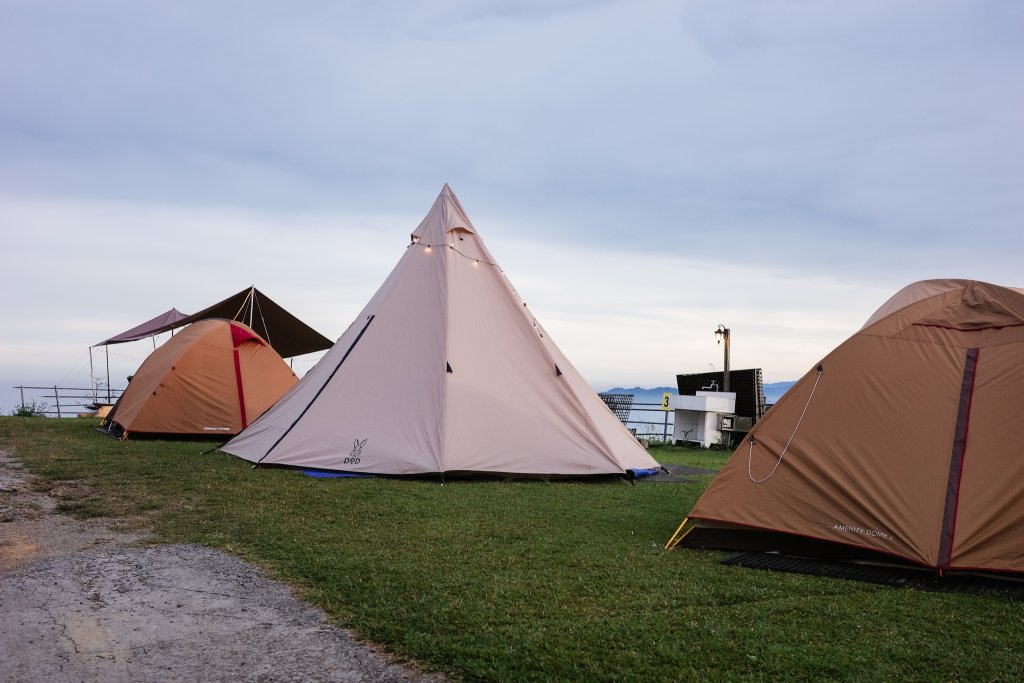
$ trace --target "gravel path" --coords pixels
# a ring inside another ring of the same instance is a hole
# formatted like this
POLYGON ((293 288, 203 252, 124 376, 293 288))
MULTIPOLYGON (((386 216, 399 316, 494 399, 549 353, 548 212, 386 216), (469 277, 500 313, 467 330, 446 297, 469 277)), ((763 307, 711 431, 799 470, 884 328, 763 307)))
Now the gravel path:
POLYGON ((7 453, 0 453, 0 681, 38 682, 159 680, 164 681, 444 681, 440 675, 427 676, 389 661, 345 631, 328 624, 322 612, 296 599, 286 586, 266 578, 256 568, 226 553, 191 544, 135 547, 145 536, 119 532, 103 520, 80 521, 57 513, 55 499, 7 453))

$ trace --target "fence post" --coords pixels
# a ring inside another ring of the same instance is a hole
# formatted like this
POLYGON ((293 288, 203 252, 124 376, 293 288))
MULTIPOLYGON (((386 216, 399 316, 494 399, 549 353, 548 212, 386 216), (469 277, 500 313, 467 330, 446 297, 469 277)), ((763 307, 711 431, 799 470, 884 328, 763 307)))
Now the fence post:
POLYGON ((665 410, 664 420, 663 443, 667 443, 669 413, 670 411, 665 410))
POLYGON ((20 386, 16 388, 18 388, 20 392, 20 406, 24 406, 25 403, 24 398, 24 386, 20 386))
POLYGON ((54 394, 56 405, 57 417, 60 418, 62 417, 59 396, 58 388, 55 384, 54 389, 55 394, 54 394))

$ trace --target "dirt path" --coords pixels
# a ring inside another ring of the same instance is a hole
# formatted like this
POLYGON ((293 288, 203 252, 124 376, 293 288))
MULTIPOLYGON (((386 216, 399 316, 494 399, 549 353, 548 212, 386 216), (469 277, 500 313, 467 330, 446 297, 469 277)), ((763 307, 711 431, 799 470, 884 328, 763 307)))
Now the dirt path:
POLYGON ((195 545, 135 547, 145 536, 117 531, 102 520, 77 521, 56 511, 57 503, 44 483, 27 474, 12 456, 0 450, 0 680, 25 682, 158 680, 165 681, 444 681, 441 676, 425 676, 385 659, 345 631, 327 624, 322 612, 297 600, 284 585, 267 579, 257 569, 228 554, 195 545))

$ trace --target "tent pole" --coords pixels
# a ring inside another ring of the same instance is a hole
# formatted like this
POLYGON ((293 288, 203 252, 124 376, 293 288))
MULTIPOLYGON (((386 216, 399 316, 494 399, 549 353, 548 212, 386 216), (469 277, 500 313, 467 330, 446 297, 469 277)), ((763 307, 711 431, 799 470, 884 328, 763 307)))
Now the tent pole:
POLYGON ((679 540, 682 540, 681 537, 677 539, 680 532, 686 524, 688 520, 688 517, 685 517, 682 522, 672 536, 666 543, 664 547, 665 550, 669 550, 675 547, 679 540))
POLYGON ((110 384, 109 355, 109 345, 105 345, 106 363, 106 379, 107 403, 111 403, 110 393, 111 389, 110 384))

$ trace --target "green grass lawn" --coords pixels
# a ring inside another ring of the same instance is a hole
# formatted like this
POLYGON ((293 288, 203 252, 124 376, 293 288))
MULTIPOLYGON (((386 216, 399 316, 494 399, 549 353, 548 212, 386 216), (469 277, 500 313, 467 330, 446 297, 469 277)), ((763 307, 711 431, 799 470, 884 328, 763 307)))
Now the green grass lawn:
MULTIPOLYGON (((248 463, 224 454, 199 455, 210 445, 196 442, 115 441, 94 431, 94 421, 0 417, 0 448, 11 451, 35 473, 51 480, 81 480, 93 491, 63 500, 63 509, 80 516, 119 516, 154 529, 161 540, 222 547, 262 566, 364 638, 464 680, 553 680, 618 681, 747 679, 905 681, 1009 681, 1024 678, 1024 611, 1021 604, 1004 599, 944 594, 721 566, 721 552, 661 549, 711 477, 690 484, 602 482, 524 482, 367 479, 312 479, 290 469, 252 469, 248 463)), ((651 451, 659 461, 718 469, 728 457, 723 452, 661 448, 651 451)))

